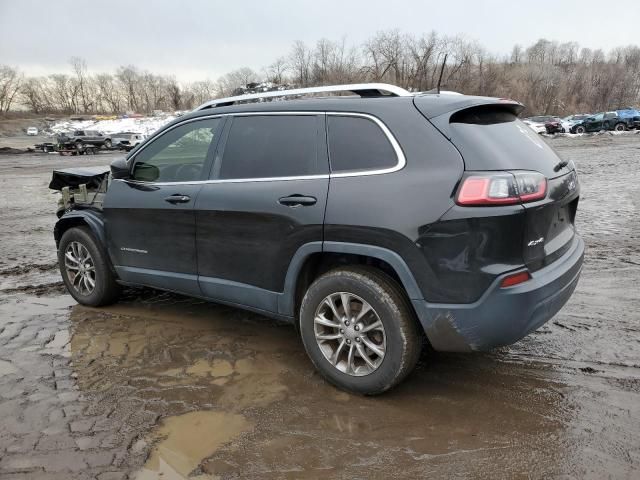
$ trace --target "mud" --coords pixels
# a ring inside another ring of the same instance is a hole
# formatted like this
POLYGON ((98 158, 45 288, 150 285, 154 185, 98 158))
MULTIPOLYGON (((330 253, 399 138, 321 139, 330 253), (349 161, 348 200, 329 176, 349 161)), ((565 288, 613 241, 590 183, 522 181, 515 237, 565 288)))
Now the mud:
POLYGON ((606 137, 547 139, 552 146, 578 166, 583 190, 577 224, 587 244, 587 261, 581 281, 571 301, 550 323, 515 345, 486 354, 424 355, 415 373, 396 389, 381 397, 367 398, 346 394, 326 384, 313 370, 292 327, 239 310, 149 290, 129 290, 117 305, 96 310, 79 306, 63 291, 55 264, 55 246, 51 235, 56 200, 46 189, 52 167, 78 164, 104 165, 114 157, 106 154, 85 158, 30 155, 0 157, 0 333, 0 478, 196 479, 229 478, 640 478, 640 253, 638 207, 640 136, 606 137))

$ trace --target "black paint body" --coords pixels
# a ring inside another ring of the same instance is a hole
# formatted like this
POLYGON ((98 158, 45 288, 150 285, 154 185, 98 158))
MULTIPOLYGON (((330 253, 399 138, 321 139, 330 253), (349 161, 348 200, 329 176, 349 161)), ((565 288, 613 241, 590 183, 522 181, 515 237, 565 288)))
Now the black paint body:
MULTIPOLYGON (((129 163, 134 164, 136 153, 174 126, 200 118, 221 115, 224 120, 198 181, 175 184, 158 184, 120 179, 111 181, 104 205, 101 234, 121 283, 157 287, 232 304, 278 317, 295 318, 297 278, 310 255, 339 254, 375 258, 389 266, 405 289, 432 343, 440 350, 482 349, 514 341, 548 318, 537 318, 508 335, 486 335, 486 342, 456 325, 455 316, 479 305, 498 288, 497 282, 507 274, 528 268, 543 287, 549 266, 573 271, 576 275, 554 273, 554 290, 572 291, 582 262, 581 243, 573 227, 579 191, 572 164, 554 171, 559 159, 551 149, 540 147, 520 155, 512 154, 521 148, 510 138, 484 140, 482 128, 470 132, 449 122, 453 113, 483 105, 517 111, 520 105, 481 97, 430 95, 419 97, 375 98, 342 98, 247 104, 203 110, 182 117, 162 129, 129 155, 129 163), (289 178, 218 182, 217 174, 233 114, 316 112, 318 121, 317 153, 321 170, 312 178, 289 178), (392 173, 343 176, 331 174, 325 127, 326 116, 343 112, 365 114, 381 121, 397 141, 407 165, 392 173), (537 170, 549 178, 549 192, 546 199, 531 204, 491 207, 462 207, 455 204, 455 193, 465 173, 474 170, 537 170), (278 200, 297 195, 315 199, 312 205, 287 206, 278 200), (168 203, 165 198, 178 195, 190 198, 186 203, 168 203), (546 240, 530 248, 527 243, 540 236, 546 240), (449 318, 443 326, 442 314, 449 318)), ((536 305, 552 294, 546 291, 543 298, 509 296, 512 310, 523 304, 529 320, 536 305)), ((482 314, 489 318, 495 306, 482 314)), ((64 229, 64 216, 57 231, 64 229)), ((494 329, 504 328, 487 321, 494 329)))

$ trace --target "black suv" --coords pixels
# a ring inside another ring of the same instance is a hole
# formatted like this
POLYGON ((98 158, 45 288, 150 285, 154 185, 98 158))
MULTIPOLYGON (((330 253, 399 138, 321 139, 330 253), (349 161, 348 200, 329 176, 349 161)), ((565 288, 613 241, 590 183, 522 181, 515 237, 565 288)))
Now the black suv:
POLYGON ((57 140, 60 145, 68 144, 74 147, 78 150, 82 150, 85 145, 91 145, 98 148, 103 147, 109 150, 112 146, 111 138, 97 131, 81 130, 76 130, 70 134, 68 133, 64 133, 58 136, 57 140))
POLYGON ((275 95, 249 95, 212 102, 162 128, 125 159, 114 161, 110 172, 55 172, 52 187, 65 190, 65 199, 55 231, 61 274, 71 295, 82 304, 96 306, 116 301, 121 285, 153 287, 236 306, 295 323, 313 365, 331 382, 345 389, 366 394, 378 394, 397 384, 412 370, 424 345, 439 351, 476 351, 513 343, 544 324, 565 304, 576 286, 582 267, 584 245, 573 225, 580 191, 573 163, 563 161, 517 116, 523 105, 509 100, 448 94, 412 94, 393 86, 369 84, 323 88, 311 92, 342 89, 361 96, 250 103, 239 102, 275 95))
POLYGON ((575 124, 571 128, 571 133, 576 133, 597 132, 603 130, 613 130, 621 132, 630 129, 640 128, 640 112, 633 109, 624 109, 615 111, 598 113, 583 120, 575 124))

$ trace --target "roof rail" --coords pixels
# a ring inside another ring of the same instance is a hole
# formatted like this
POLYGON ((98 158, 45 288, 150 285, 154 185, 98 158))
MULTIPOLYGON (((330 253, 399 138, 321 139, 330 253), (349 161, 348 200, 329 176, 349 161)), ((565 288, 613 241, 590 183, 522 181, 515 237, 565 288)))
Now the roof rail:
POLYGON ((278 90, 252 94, 247 94, 217 99, 206 102, 195 109, 196 111, 208 108, 227 106, 246 101, 277 97, 296 96, 310 94, 336 92, 352 92, 363 97, 372 97, 385 95, 394 96, 412 96, 412 93, 400 87, 388 84, 380 83, 364 83, 362 84, 354 84, 323 86, 316 87, 282 90, 278 90))

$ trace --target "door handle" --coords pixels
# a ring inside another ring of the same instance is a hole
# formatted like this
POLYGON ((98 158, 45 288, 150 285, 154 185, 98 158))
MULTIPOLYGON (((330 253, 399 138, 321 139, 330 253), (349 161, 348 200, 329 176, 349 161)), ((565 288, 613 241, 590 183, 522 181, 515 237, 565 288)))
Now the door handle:
POLYGON ((306 206, 310 206, 316 204, 317 200, 315 197, 296 194, 289 196, 280 198, 279 203, 286 206, 291 207, 306 206))
POLYGON ((187 195, 177 194, 167 196, 164 200, 169 203, 174 204, 183 203, 187 203, 191 200, 189 196, 187 195))

